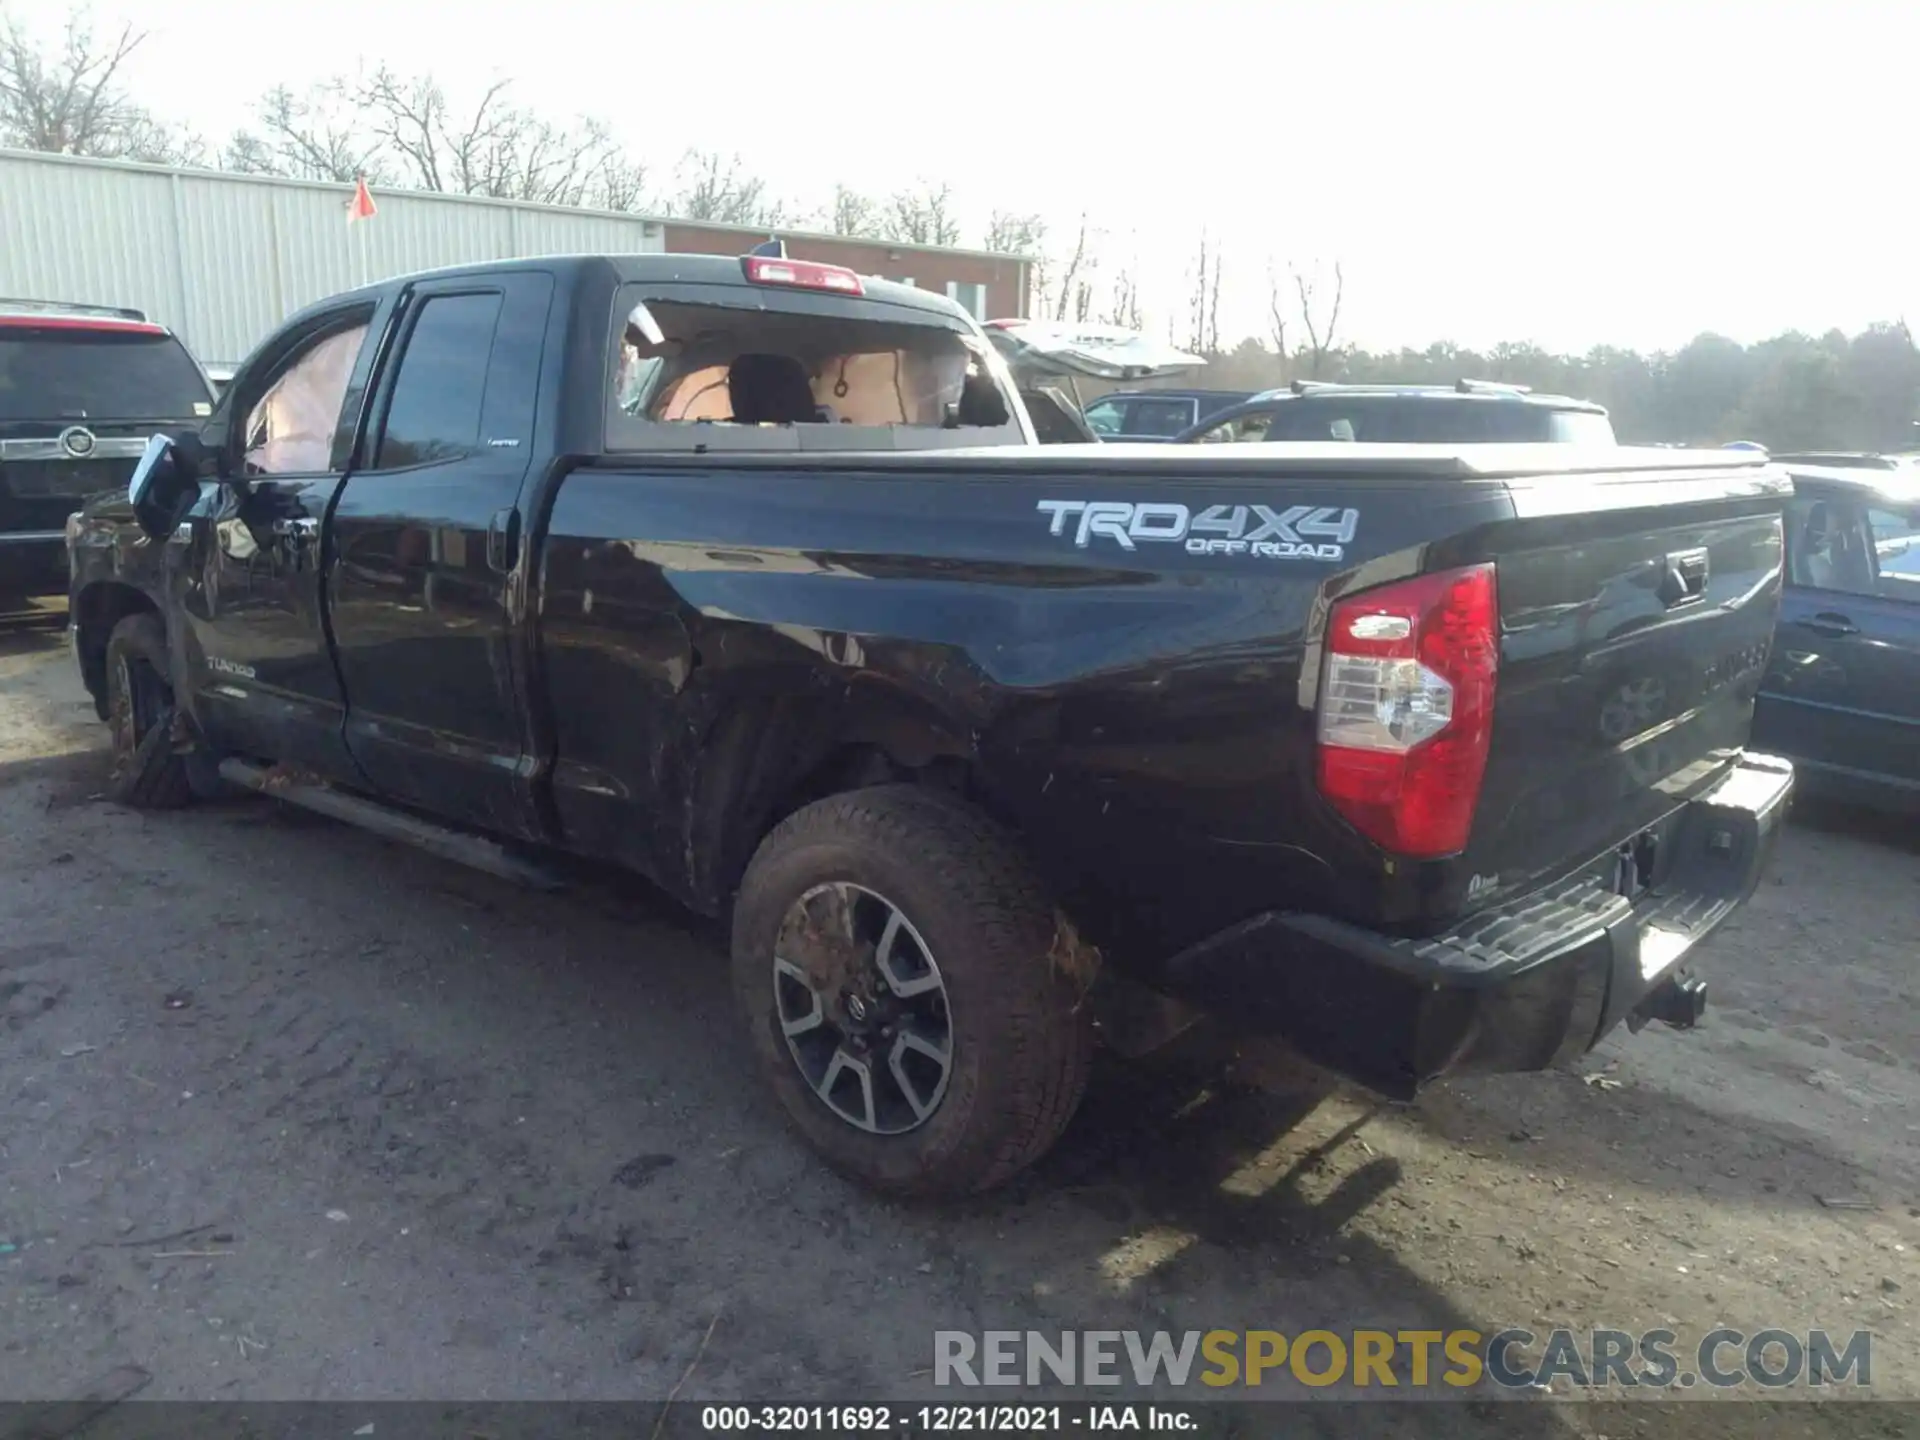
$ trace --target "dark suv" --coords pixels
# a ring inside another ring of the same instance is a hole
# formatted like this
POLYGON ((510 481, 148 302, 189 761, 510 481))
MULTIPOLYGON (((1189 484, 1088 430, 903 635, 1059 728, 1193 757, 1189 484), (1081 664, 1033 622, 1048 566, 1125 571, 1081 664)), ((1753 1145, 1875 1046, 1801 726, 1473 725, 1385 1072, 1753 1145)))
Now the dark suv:
POLYGON ((25 597, 67 591, 65 521, 87 495, 125 485, 149 437, 158 430, 198 423, 212 412, 213 396, 203 372, 176 337, 135 310, 0 299, 0 609, 25 597))
POLYGON ((1460 443, 1571 443, 1609 445, 1617 443, 1606 409, 1596 404, 1563 396, 1536 394, 1520 386, 1464 379, 1452 385, 1358 385, 1297 381, 1286 389, 1266 392, 1200 421, 1177 436, 1176 443, 1251 442, 1460 443))

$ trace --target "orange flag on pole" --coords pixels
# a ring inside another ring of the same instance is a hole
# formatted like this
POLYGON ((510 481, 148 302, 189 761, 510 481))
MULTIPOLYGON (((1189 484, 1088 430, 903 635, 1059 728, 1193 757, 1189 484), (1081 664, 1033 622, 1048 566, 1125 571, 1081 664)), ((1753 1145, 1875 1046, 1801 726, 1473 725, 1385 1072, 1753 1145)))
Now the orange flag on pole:
POLYGON ((355 192, 347 208, 347 220, 350 225, 357 221, 370 218, 377 214, 377 209, 363 176, 356 180, 355 192))

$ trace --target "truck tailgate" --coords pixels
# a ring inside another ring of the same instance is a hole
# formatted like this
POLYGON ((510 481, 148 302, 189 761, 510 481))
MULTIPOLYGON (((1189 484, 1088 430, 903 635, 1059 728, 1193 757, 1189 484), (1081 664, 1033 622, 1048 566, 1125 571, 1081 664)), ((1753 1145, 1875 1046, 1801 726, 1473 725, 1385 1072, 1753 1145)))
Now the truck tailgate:
POLYGON ((1722 777, 1745 744, 1778 608, 1782 569, 1781 497, 1777 485, 1746 473, 1546 477, 1511 484, 1516 518, 1492 529, 1484 556, 1495 561, 1502 634, 1491 748, 1468 855, 1470 892, 1477 901, 1516 891, 1636 836, 1722 777))

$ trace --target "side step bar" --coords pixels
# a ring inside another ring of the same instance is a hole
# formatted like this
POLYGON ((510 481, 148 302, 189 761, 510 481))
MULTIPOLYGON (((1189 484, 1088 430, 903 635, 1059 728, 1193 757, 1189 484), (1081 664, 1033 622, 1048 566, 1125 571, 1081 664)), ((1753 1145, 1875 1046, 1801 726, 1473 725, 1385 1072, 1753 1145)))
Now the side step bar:
POLYGON ((535 889, 552 891, 565 888, 566 882, 559 872, 516 852, 496 840, 477 836, 320 784, 288 778, 287 773, 229 757, 218 764, 219 776, 231 783, 415 847, 435 855, 535 889))

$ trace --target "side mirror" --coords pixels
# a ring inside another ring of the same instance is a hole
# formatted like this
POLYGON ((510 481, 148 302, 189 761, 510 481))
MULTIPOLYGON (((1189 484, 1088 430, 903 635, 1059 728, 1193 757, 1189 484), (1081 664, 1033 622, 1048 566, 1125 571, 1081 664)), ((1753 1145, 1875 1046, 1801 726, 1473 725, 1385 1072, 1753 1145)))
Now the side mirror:
POLYGON ((155 541, 167 536, 186 497, 196 491, 207 453, 196 431, 152 435, 136 466, 128 484, 128 500, 140 529, 155 541))

